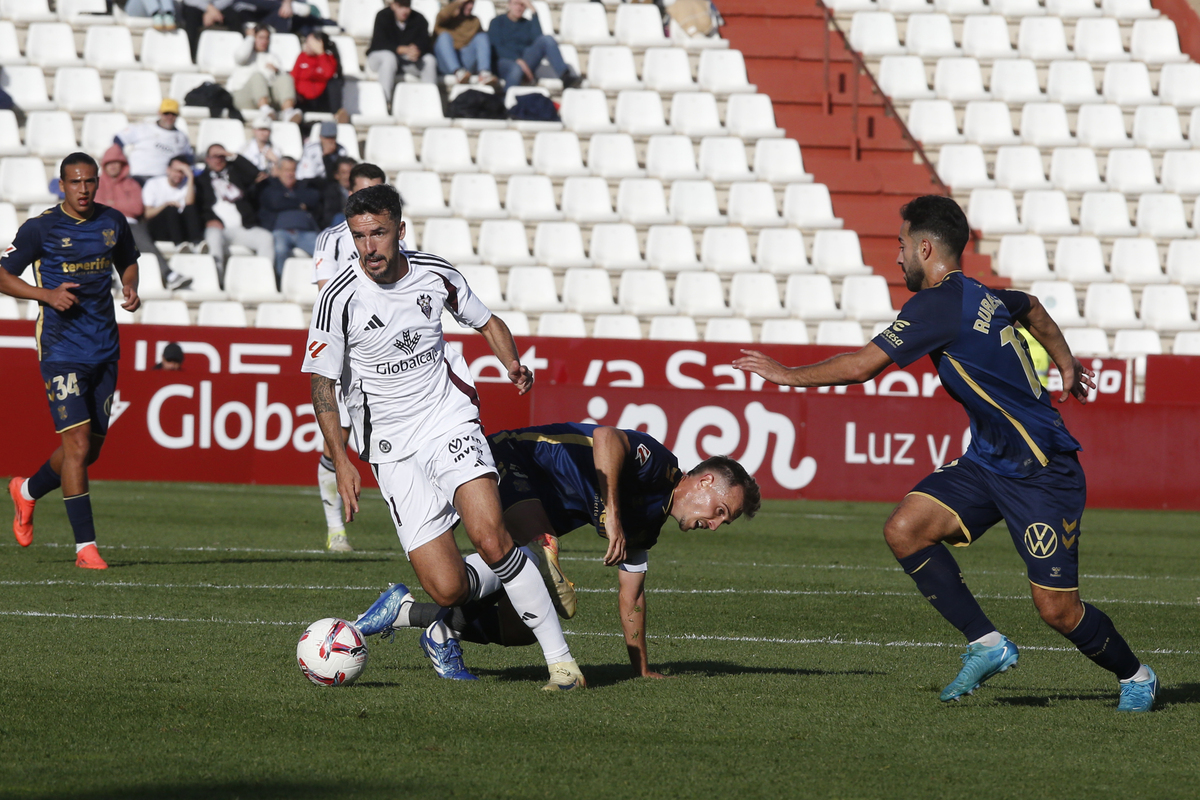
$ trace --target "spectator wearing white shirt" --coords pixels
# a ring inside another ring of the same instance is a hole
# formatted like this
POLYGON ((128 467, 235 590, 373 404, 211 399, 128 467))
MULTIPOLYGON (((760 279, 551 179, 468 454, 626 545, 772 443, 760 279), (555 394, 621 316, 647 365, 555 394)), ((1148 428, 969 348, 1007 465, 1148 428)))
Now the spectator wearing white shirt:
POLYGON ((344 147, 337 142, 337 122, 327 121, 319 124, 319 136, 310 138, 304 146, 298 168, 297 176, 298 180, 307 180, 330 177, 335 173, 337 159, 349 155, 344 147))
POLYGON ((203 227, 195 200, 195 183, 192 168, 182 156, 171 159, 166 175, 149 179, 142 190, 145 218, 151 234, 156 241, 171 241, 178 245, 183 243, 196 244, 203 239, 203 227))
POLYGON ((239 65, 228 79, 227 88, 233 96, 235 105, 242 110, 257 110, 260 117, 268 119, 275 117, 275 109, 281 110, 281 118, 285 121, 300 121, 300 112, 296 107, 296 94, 294 81, 291 75, 285 70, 279 57, 269 51, 271 32, 269 27, 259 24, 248 33, 235 51, 234 60, 239 65))
POLYGON ((240 154, 249 160, 261 171, 275 177, 280 155, 278 151, 271 142, 271 120, 259 117, 252 125, 253 137, 243 148, 240 154))
POLYGON ((190 161, 194 157, 194 152, 185 132, 175 128, 180 109, 178 101, 168 98, 161 101, 159 119, 130 125, 117 134, 114 141, 121 146, 128 160, 132 177, 142 185, 150 178, 165 175, 170 160, 176 156, 182 156, 190 161))

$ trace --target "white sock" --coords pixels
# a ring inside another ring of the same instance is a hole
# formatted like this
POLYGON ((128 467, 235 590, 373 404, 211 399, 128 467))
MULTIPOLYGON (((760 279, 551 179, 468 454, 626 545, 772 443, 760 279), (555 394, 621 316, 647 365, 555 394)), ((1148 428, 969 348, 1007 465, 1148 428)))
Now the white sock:
POLYGON ((539 641, 548 665, 572 659, 557 614, 554 609, 546 587, 535 563, 529 560, 521 550, 514 548, 493 570, 503 582, 504 589, 514 608, 539 641))
POLYGON ((97 544, 94 540, 90 542, 78 543, 77 542, 75 546, 77 554, 87 547, 97 544))
POLYGON ((25 479, 21 484, 20 491, 22 498, 28 501, 33 501, 35 500, 30 493, 28 487, 29 479, 25 479))
POLYGON ((501 580, 488 566, 484 559, 477 552, 463 558, 470 569, 474 571, 477 578, 477 584, 468 601, 478 600, 502 590, 503 584, 501 580))
POLYGON ((970 645, 978 644, 982 644, 988 647, 993 647, 999 645, 1004 637, 998 631, 993 631, 984 636, 969 643, 970 645))
POLYGON ((448 638, 453 638, 452 633, 445 623, 439 620, 427 628, 426 633, 436 644, 444 644, 448 638))
POLYGON ((1148 667, 1143 663, 1136 674, 1127 680, 1118 681, 1123 684, 1132 682, 1149 680, 1150 674, 1148 667))
POLYGON ((337 487, 336 472, 325 464, 326 459, 322 458, 318 465, 318 484, 329 531, 333 533, 344 533, 343 503, 337 487))
POLYGON ((411 623, 409 613, 415 601, 416 600, 410 599, 401 603, 396 619, 393 623, 392 627, 411 627, 411 623))

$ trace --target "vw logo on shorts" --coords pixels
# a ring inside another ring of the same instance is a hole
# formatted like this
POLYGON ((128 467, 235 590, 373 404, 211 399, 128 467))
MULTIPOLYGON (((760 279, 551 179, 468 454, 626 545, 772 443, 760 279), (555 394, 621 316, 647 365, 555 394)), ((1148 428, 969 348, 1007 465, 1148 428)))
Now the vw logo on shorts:
POLYGON ((381 440, 378 445, 380 452, 386 454, 391 452, 392 446, 387 440, 381 440))
POLYGON ((1036 558, 1042 559, 1047 558, 1054 554, 1058 545, 1058 538, 1054 530, 1050 525, 1043 523, 1033 523, 1025 530, 1024 541, 1029 553, 1036 558))

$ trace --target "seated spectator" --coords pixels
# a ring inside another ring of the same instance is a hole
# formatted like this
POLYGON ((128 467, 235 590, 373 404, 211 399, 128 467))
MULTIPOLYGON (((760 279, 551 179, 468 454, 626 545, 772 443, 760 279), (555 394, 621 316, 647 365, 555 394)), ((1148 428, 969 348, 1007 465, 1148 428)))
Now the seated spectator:
POLYGON ((162 101, 158 120, 132 124, 118 133, 114 140, 124 151, 129 163, 130 173, 138 183, 144 185, 149 178, 165 175, 169 161, 175 156, 181 155, 190 161, 195 155, 186 133, 176 128, 180 105, 176 100, 168 98, 162 101))
POLYGON ((298 180, 322 179, 333 175, 337 160, 347 156, 346 148, 337 142, 337 122, 322 122, 319 126, 319 136, 315 140, 311 137, 304 147, 298 169, 298 180))
POLYGON ((195 200, 195 182, 192 167, 184 158, 178 157, 171 160, 166 175, 150 179, 142 189, 141 199, 145 207, 146 224, 155 241, 170 241, 178 245, 188 245, 199 244, 203 238, 203 227, 195 200))
POLYGON ((188 36, 193 61, 195 60, 200 34, 207 27, 242 32, 246 27, 261 24, 280 32, 291 32, 294 26, 297 30, 328 24, 337 24, 333 21, 321 19, 316 8, 306 3, 290 0, 178 0, 181 20, 188 36))
POLYGON ((294 80, 298 107, 304 112, 315 112, 334 113, 339 122, 349 122, 349 116, 343 106, 343 79, 339 55, 329 36, 320 31, 311 31, 305 37, 302 51, 296 61, 291 74, 294 80))
POLYGON ((153 27, 158 31, 169 32, 176 30, 175 13, 175 5, 173 0, 129 0, 124 5, 124 10, 129 16, 151 18, 153 27))
POLYGON ((376 16, 371 40, 367 52, 367 66, 379 75, 379 80, 389 107, 397 76, 412 75, 427 83, 435 83, 437 79, 437 61, 433 54, 428 22, 423 15, 411 9, 411 0, 391 0, 388 6, 380 10, 376 16))
POLYGON ((346 201, 350 194, 351 172, 358 163, 355 159, 347 156, 336 158, 334 169, 331 180, 326 180, 322 195, 321 213, 318 220, 322 228, 328 228, 339 224, 345 220, 343 211, 346 201))
POLYGON ((436 18, 434 51, 437 59, 439 73, 447 75, 453 75, 457 83, 467 83, 473 74, 478 73, 478 83, 494 85, 498 82, 491 71, 491 45, 479 19, 473 15, 474 0, 452 0, 440 10, 436 18))
POLYGON ((185 288, 193 282, 191 278, 172 271, 156 245, 154 233, 142 219, 144 208, 142 187, 129 174, 129 164, 120 147, 114 143, 101 158, 101 170, 95 201, 110 206, 125 215, 139 251, 143 254, 150 254, 157 258, 163 286, 172 290, 185 288))
POLYGON ((185 356, 181 346, 178 343, 172 342, 166 345, 162 353, 162 361, 156 364, 153 368, 154 370, 175 371, 182 371, 185 356))
POLYGON ((230 77, 227 86, 238 108, 244 110, 257 109, 259 118, 274 119, 275 110, 280 110, 282 120, 299 122, 300 112, 296 107, 296 93, 292 75, 282 69, 282 63, 278 56, 269 51, 271 36, 271 29, 260 24, 245 36, 234 54, 234 60, 239 66, 230 77))
POLYGON ((220 278, 224 283, 224 267, 229 245, 234 244, 250 248, 260 257, 272 258, 274 254, 274 240, 271 232, 259 226, 255 202, 259 181, 267 178, 266 174, 260 171, 246 157, 238 156, 231 161, 224 147, 218 143, 208 147, 205 160, 206 167, 196 179, 196 196, 201 218, 205 225, 204 237, 209 252, 214 258, 220 278))
POLYGON ((489 25, 488 36, 497 58, 497 70, 506 88, 520 86, 524 81, 533 84, 537 82, 534 72, 544 58, 567 88, 577 87, 581 82, 581 78, 563 59, 558 45, 554 37, 542 33, 541 25, 535 12, 531 19, 525 19, 523 15, 530 6, 529 0, 509 0, 506 15, 494 18, 489 25))
POLYGON ((270 176, 275 175, 280 155, 271 141, 271 123, 268 119, 258 118, 252 125, 253 138, 243 147, 241 154, 254 164, 261 171, 270 176))
POLYGON ((267 179, 260 191, 260 223, 274 234, 274 263, 278 286, 281 279, 284 264, 291 255, 293 247, 298 247, 311 256, 314 250, 319 227, 314 216, 321 204, 320 192, 304 183, 298 183, 296 175, 297 161, 286 156, 280 160, 279 177, 267 179))

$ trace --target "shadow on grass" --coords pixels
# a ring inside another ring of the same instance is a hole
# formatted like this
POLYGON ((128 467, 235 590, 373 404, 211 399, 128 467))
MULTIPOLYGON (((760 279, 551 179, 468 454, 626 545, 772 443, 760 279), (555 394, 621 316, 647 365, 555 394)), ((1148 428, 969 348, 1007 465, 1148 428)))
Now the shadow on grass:
POLYGON ((1196 703, 1200 703, 1200 683, 1185 683, 1173 686, 1160 686, 1155 705, 1157 709, 1171 705, 1178 705, 1196 703))
MULTIPOLYGON (((866 675, 880 675, 885 673, 866 670, 821 670, 778 667, 759 667, 720 661, 691 661, 687 662, 666 662, 652 665, 656 670, 669 677, 697 676, 710 677, 729 675, 782 675, 805 676, 866 675)), ((632 679, 629 664, 589 664, 582 667, 589 686, 595 688, 618 684, 632 679)), ((471 670, 481 676, 492 676, 507 682, 545 681, 546 675, 543 667, 515 667, 498 670, 476 669, 471 670)))
MULTIPOLYGON (((1093 692, 1073 694, 1054 694, 1042 696, 1022 696, 996 697, 994 702, 1005 705, 1033 707, 1047 707, 1056 701, 1100 701, 1113 704, 1117 697, 1117 692, 1093 692)), ((1161 709, 1168 706, 1200 703, 1200 683, 1186 683, 1175 686, 1160 687, 1155 702, 1155 709, 1161 709)))
POLYGON ((160 800, 165 797, 175 800, 311 800, 318 798, 339 798, 369 795, 385 797, 445 795, 452 787, 416 783, 405 785, 390 781, 386 784, 365 784, 350 778, 295 781, 257 781, 206 783, 200 780, 190 781, 186 784, 154 784, 68 792, 56 791, 20 793, 20 797, 32 800, 109 800, 160 800))

